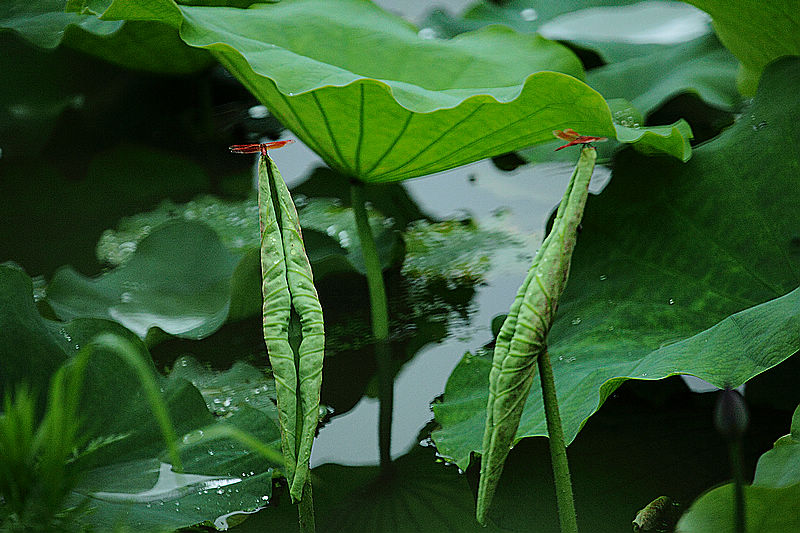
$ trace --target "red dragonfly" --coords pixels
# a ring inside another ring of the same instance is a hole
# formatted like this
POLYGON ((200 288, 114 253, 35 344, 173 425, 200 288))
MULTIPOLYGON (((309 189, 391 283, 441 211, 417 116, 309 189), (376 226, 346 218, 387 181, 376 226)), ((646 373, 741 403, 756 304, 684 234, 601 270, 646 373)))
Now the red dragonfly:
POLYGON ((569 128, 562 131, 558 130, 553 131, 553 134, 558 138, 569 142, 566 144, 555 149, 557 151, 570 146, 581 144, 589 144, 593 142, 603 142, 608 140, 604 137, 588 136, 580 135, 574 129, 569 128))
POLYGON ((246 154, 259 153, 266 157, 268 150, 280 148, 286 145, 294 142, 294 140, 286 140, 264 143, 230 145, 229 150, 234 153, 241 154, 246 154))

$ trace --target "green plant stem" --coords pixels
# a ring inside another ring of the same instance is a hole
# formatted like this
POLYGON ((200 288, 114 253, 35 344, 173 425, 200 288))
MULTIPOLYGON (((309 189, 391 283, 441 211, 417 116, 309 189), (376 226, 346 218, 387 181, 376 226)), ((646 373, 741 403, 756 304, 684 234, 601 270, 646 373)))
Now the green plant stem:
POLYGON ((744 471, 742 455, 742 444, 740 436, 729 441, 729 452, 734 484, 734 505, 735 529, 736 533, 746 533, 746 520, 744 490, 744 471))
POLYGON ((551 457, 555 483, 561 533, 578 533, 575 507, 565 442, 558 404, 553 373, 548 352, 544 350, 538 357, 538 366, 541 384, 551 457))
POLYGON ((365 265, 370 301, 372 331, 376 342, 376 352, 378 375, 378 393, 380 401, 379 414, 379 446, 381 471, 384 475, 389 472, 391 461, 390 448, 393 405, 393 381, 391 373, 391 353, 388 341, 389 333, 388 306, 382 270, 376 244, 370 227, 363 194, 363 184, 353 181, 350 186, 352 206, 365 265))
POLYGON ((315 519, 313 502, 312 487, 310 478, 307 479, 303 487, 302 498, 298 503, 299 524, 300 532, 303 533, 315 533, 315 519))

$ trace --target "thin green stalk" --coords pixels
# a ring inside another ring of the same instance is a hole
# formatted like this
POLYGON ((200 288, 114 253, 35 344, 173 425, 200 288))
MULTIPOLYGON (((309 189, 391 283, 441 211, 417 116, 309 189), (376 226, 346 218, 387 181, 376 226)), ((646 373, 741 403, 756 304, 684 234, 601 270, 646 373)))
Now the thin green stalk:
POLYGON ((736 533, 746 533, 746 517, 744 491, 744 473, 741 438, 735 438, 729 442, 729 451, 734 484, 735 522, 735 529, 736 533))
POLYGON ((576 513, 565 442, 558 404, 553 373, 548 352, 545 351, 538 356, 538 366, 543 397, 544 408, 548 432, 552 466, 554 475, 561 533, 578 533, 576 513))
POLYGON ((171 461, 173 471, 181 473, 183 469, 177 442, 175 430, 170 419, 168 408, 160 392, 150 367, 138 356, 134 345, 125 339, 116 335, 108 333, 104 333, 99 335, 92 340, 93 344, 107 348, 113 351, 134 370, 144 390, 144 396, 158 424, 167 448, 168 455, 171 461))
POLYGON ((379 417, 379 440, 380 462, 382 473, 387 473, 391 463, 390 449, 393 400, 393 380, 391 374, 391 351, 388 343, 389 331, 388 306, 381 266, 376 244, 368 220, 363 193, 363 185, 354 181, 351 184, 351 201, 357 227, 358 235, 365 264, 370 301, 372 330, 376 343, 376 350, 380 406, 379 417))
POLYGON ((312 486, 309 477, 304 485, 302 493, 302 499, 298 502, 299 524, 301 533, 315 533, 315 519, 313 501, 312 486))

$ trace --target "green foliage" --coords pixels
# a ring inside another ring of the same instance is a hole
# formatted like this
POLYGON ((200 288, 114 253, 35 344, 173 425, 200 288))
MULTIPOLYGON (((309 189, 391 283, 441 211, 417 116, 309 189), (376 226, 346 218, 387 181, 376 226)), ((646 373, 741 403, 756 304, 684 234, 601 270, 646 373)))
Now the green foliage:
MULTIPOLYGON (((273 476, 300 479, 318 417, 318 354, 304 370, 284 313, 276 330, 291 350, 292 369, 278 377, 310 375, 307 386, 295 384, 295 464, 283 460, 274 376, 241 363, 221 372, 188 356, 179 358, 166 379, 157 368, 191 352, 216 366, 246 350, 229 339, 254 325, 260 304, 260 241, 254 200, 230 203, 208 197, 180 204, 198 193, 231 190, 222 157, 230 133, 217 119, 247 105, 208 67, 215 57, 338 173, 376 184, 419 176, 527 146, 532 161, 552 160, 552 130, 568 128, 611 138, 597 149, 615 168, 612 182, 599 198, 590 198, 570 280, 548 339, 569 441, 625 379, 653 380, 680 373, 696 374, 718 385, 734 386, 781 362, 800 348, 800 299, 796 127, 799 62, 774 58, 798 54, 797 22, 780 2, 690 1, 711 13, 719 42, 704 22, 695 38, 672 44, 627 42, 694 10, 677 3, 600 0, 478 2, 461 17, 432 16, 423 31, 363 0, 291 0, 248 8, 250 0, 72 0, 8 1, 0 6, 3 88, 0 92, 0 196, 9 200, 0 217, 0 260, 12 259, 45 276, 67 263, 47 287, 42 275, 33 283, 18 269, 0 266, 0 530, 170 530, 200 524, 224 529, 271 501, 273 476), (91 280, 100 267, 91 252, 101 231, 168 198, 160 209, 124 220, 102 237, 97 256, 111 270, 91 280), (692 134, 683 116, 705 142, 688 164, 640 155, 664 153, 687 162, 692 134), (710 123, 713 105, 726 117, 701 134, 684 92, 710 123), (755 101, 740 102, 734 87, 734 54, 743 63, 738 86, 749 96, 761 82, 755 101), (165 332, 181 338, 159 345, 155 364, 142 338, 155 345, 165 332), (157 79, 138 72, 198 73, 197 77, 157 79), (599 16, 581 19, 588 7, 604 7, 599 16), (181 144, 191 159, 170 152, 181 144), (641 128, 646 120, 671 126, 641 128), (533 33, 568 42, 571 49, 533 33)), ((497 304, 498 289, 510 289, 524 238, 518 229, 455 222, 414 222, 405 234, 409 253, 402 270, 391 268, 403 254, 397 232, 423 213, 415 206, 398 208, 395 188, 374 205, 393 220, 371 212, 393 312, 391 376, 432 339, 463 352, 464 341, 446 321, 456 311, 466 330, 479 298, 482 325, 508 304, 497 304)), ((592 531, 621 530, 645 503, 626 480, 650 478, 646 500, 664 492, 687 501, 719 478, 718 450, 703 452, 663 434, 652 416, 608 420, 608 407, 590 423, 606 432, 576 441, 580 477, 575 494, 592 531), (674 464, 696 464, 697 478, 676 484, 682 495, 655 487, 674 464), (599 485, 604 489, 603 508, 591 510, 599 485), (629 461, 633 474, 617 475, 629 461)), ((313 473, 322 530, 474 530, 474 470, 463 477, 418 450, 395 461, 395 477, 379 476, 376 468, 324 465, 313 473)), ((364 267, 350 208, 314 197, 300 209, 305 249, 319 281, 331 330, 341 332, 330 348, 350 365, 335 370, 327 393, 347 408, 359 402, 375 370, 361 297, 364 267)), ((482 355, 465 357, 454 371, 436 411, 438 452, 466 466, 470 452, 481 452, 491 360, 482 355)), ((798 526, 798 416, 791 432, 762 457, 747 493, 751 531, 794 531, 798 526)), ((554 527, 552 490, 535 456, 540 442, 529 438, 511 457, 490 518, 504 530, 554 527)), ((729 486, 702 496, 682 522, 687 531, 726 531, 732 506, 729 486)), ((508 442, 546 433, 536 384, 508 442)), ((288 530, 297 521, 280 507, 259 512, 251 529, 288 530)), ((275 213, 287 213, 280 239, 299 244, 300 226, 285 202, 275 213)), ((293 297, 315 299, 298 278, 288 279, 293 266, 290 245, 285 286, 293 297)), ((343 179, 330 170, 302 194, 316 196, 343 179)), ((297 301, 311 337, 322 319, 297 301)), ((497 179, 499 203, 520 192, 497 179)), ((260 357, 264 349, 256 330, 257 347, 246 346, 248 357, 260 357)), ((666 384, 641 383, 645 397, 666 384)), ((289 199, 272 191, 273 206, 289 199)), ((785 386, 792 374, 778 370, 785 386)))
MULTIPOLYGON (((682 373, 696 375, 721 387, 738 385, 786 359, 800 348, 799 256, 794 241, 798 222, 794 206, 800 199, 794 162, 786 162, 786 139, 793 137, 794 117, 800 110, 793 95, 800 86, 800 62, 786 59, 767 69, 760 91, 744 119, 696 151, 692 160, 683 166, 628 154, 617 159, 612 181, 599 197, 589 199, 568 285, 548 340, 567 440, 571 442, 585 422, 624 379, 658 379, 682 373), (736 206, 736 223, 731 219, 731 206, 736 206)), ((466 468, 471 451, 479 451, 484 423, 483 403, 489 398, 484 390, 491 363, 484 358, 467 355, 451 375, 442 403, 433 406, 442 428, 433 435, 440 452, 466 468)), ((515 439, 546 434, 539 387, 533 386, 515 439)))
MULTIPOLYGON (((72 384, 50 398, 60 406, 51 424, 60 432, 46 453, 69 454, 79 445, 73 461, 53 459, 47 464, 60 464, 74 474, 72 485, 61 489, 62 504, 48 507, 48 512, 59 513, 78 507, 92 510, 79 516, 80 522, 100 530, 110 530, 122 523, 149 531, 166 531, 206 521, 213 522, 232 512, 252 511, 264 505, 271 493, 274 462, 264 462, 261 455, 274 459, 280 437, 274 410, 260 409, 244 399, 237 400, 238 409, 224 418, 214 419, 200 392, 185 379, 210 380, 207 374, 197 378, 188 370, 167 380, 157 374, 147 349, 134 334, 110 320, 78 319, 64 324, 42 318, 35 309, 30 280, 16 268, 0 267, 0 295, 4 297, 0 340, 0 365, 11 372, 4 372, 1 393, 8 397, 15 384, 25 382, 26 376, 16 374, 22 370, 32 378, 60 380, 59 376, 67 371, 53 368, 53 362, 69 361, 67 369, 78 368, 86 356, 81 395, 76 395, 72 384), (179 451, 184 474, 171 470, 170 452, 164 441, 163 421, 154 416, 151 404, 163 403, 181 445, 179 451), (121 350, 127 351, 124 357, 138 360, 136 370, 120 361, 121 350), (97 337, 110 339, 102 343, 93 342, 97 337), (65 410, 78 414, 67 418, 65 410)), ((32 391, 43 386, 31 378, 32 391)), ((13 447, 14 454, 29 449, 13 447)), ((31 415, 14 415, 23 421, 31 415)), ((234 402, 226 395, 220 402, 234 402)))
POLYGON ((82 424, 78 407, 84 371, 90 349, 86 348, 69 365, 61 368, 53 376, 49 391, 46 411, 41 419, 37 407, 37 395, 24 383, 18 383, 13 395, 10 390, 5 390, 3 411, 0 415, 0 494, 4 503, 0 510, 0 528, 4 531, 76 531, 80 529, 74 521, 84 509, 79 505, 73 508, 65 508, 64 503, 69 493, 77 483, 79 473, 74 466, 73 461, 86 444, 86 436, 81 432, 82 424))

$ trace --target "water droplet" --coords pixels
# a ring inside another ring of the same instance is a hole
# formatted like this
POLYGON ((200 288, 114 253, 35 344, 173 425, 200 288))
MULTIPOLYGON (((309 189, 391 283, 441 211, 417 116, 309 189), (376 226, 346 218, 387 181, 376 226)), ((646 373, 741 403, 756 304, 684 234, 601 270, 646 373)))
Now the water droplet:
POLYGON ((131 253, 135 251, 137 247, 137 243, 133 241, 128 241, 126 242, 120 243, 118 248, 121 253, 131 253))
POLYGON ((266 118, 269 114, 268 110, 267 110, 266 106, 262 105, 256 105, 248 108, 248 115, 253 119, 262 119, 266 118))
POLYGON ((563 359, 563 356, 559 356, 558 359, 559 361, 563 361, 564 357, 563 359))
POLYGON ((753 130, 756 131, 760 130, 766 127, 769 124, 765 121, 762 121, 752 126, 753 130))
POLYGON ((599 277, 600 281, 605 281, 607 279, 607 275, 602 275, 599 277))
POLYGON ((430 40, 436 38, 436 31, 432 28, 427 27, 420 30, 419 29, 418 36, 422 39, 430 40))
POLYGON ((203 430, 196 430, 188 433, 183 436, 182 440, 184 444, 190 444, 198 441, 202 439, 204 434, 203 430))
POLYGON ((581 322, 582 321, 580 317, 575 317, 571 322, 572 325, 579 325, 581 322))
POLYGON ((520 13, 521 18, 526 21, 534 21, 538 19, 538 15, 535 9, 531 8, 525 8, 520 13))
POLYGON ((673 305, 674 304, 674 300, 670 298, 668 301, 669 305, 673 305))
POLYGON ((133 299, 133 295, 129 292, 123 292, 120 296, 120 302, 123 303, 128 303, 132 301, 133 299))
POLYGON ((208 450, 208 454, 211 456, 214 456, 214 451, 212 450, 208 450))

